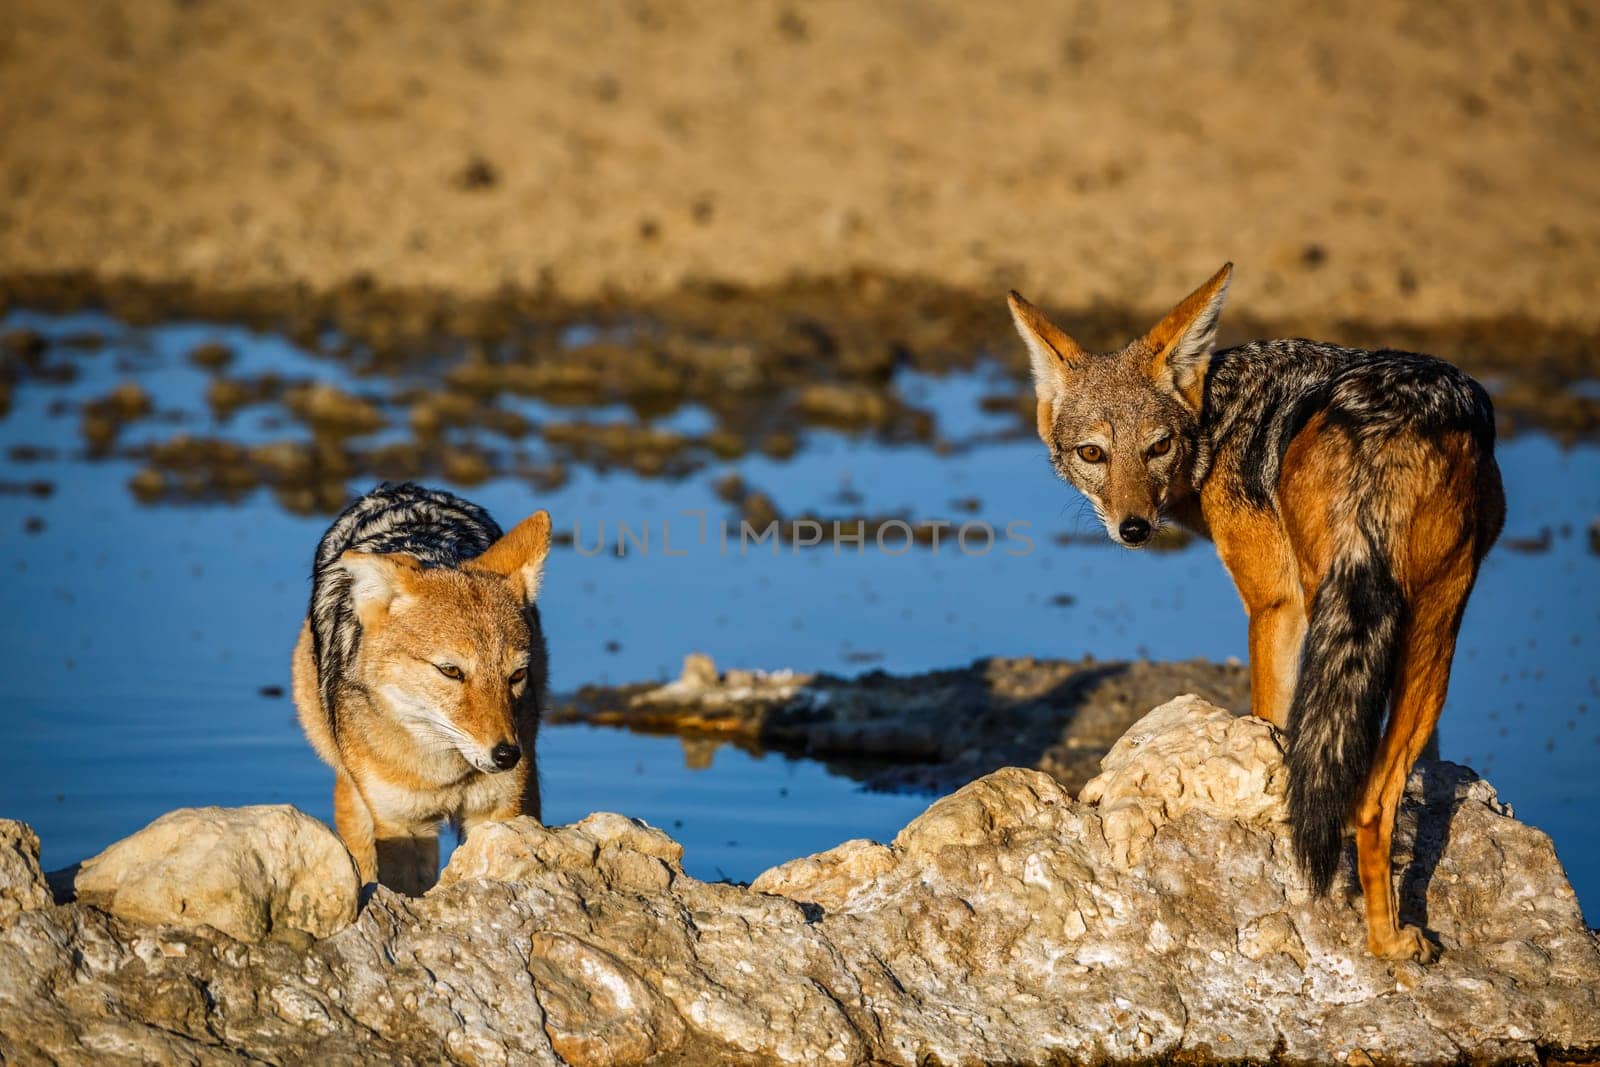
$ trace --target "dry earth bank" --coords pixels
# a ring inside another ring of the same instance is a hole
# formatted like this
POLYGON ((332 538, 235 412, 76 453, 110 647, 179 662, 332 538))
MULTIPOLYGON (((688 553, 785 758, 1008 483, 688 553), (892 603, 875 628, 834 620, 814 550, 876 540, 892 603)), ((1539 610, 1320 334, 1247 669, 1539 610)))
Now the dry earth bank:
POLYGON ((993 296, 1017 285, 1044 302, 1155 313, 1229 257, 1241 264, 1234 300, 1267 321, 1436 324, 1513 318, 1593 334, 1600 325, 1600 63, 1600 17, 1582 0, 1521 5, 1423 0, 1364 5, 1022 0, 1012 4, 608 0, 576 5, 210 0, 189 2, 11 0, 0 14, 0 276, 175 282, 213 293, 282 288, 327 292, 357 280, 480 298, 508 290, 580 300, 658 298, 700 281, 766 289, 864 271, 993 296))

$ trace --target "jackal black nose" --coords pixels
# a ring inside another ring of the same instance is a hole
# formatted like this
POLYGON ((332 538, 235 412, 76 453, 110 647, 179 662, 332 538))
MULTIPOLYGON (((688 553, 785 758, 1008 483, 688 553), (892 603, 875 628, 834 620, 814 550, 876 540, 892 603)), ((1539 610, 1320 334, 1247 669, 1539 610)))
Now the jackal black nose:
POLYGON ((521 754, 519 747, 506 743, 500 743, 494 747, 490 754, 493 763, 499 770, 508 770, 512 768, 519 762, 521 754))
POLYGON ((1139 545, 1148 540, 1151 534, 1151 524, 1146 520, 1139 518, 1129 518, 1122 521, 1118 528, 1119 535, 1124 542, 1131 545, 1139 545))

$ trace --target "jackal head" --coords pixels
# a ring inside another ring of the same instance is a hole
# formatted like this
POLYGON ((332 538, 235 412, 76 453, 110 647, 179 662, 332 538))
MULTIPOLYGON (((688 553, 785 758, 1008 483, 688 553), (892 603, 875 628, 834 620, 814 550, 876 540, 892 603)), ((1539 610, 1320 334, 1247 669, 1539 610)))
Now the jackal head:
POLYGON ((537 700, 545 685, 543 656, 525 615, 537 594, 552 529, 548 512, 538 511, 461 568, 424 567, 412 555, 347 552, 338 561, 352 577, 351 597, 362 631, 353 672, 383 713, 406 729, 421 749, 435 755, 453 751, 474 768, 490 773, 513 769, 522 758, 516 712, 524 698, 537 700))
POLYGON ((1030 352, 1037 397, 1037 428, 1057 472, 1088 498, 1113 541, 1132 548, 1147 544, 1159 526, 1166 506, 1188 491, 1205 379, 1220 312, 1232 270, 1231 262, 1173 309, 1149 332, 1114 353, 1088 353, 1015 291, 1008 295, 1014 322, 1030 352))

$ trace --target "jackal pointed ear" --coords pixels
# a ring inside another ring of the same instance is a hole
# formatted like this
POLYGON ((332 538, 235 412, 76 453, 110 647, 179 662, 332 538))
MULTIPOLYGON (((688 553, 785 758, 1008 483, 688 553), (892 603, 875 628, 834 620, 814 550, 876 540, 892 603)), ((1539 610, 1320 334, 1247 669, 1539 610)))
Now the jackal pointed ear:
POLYGON ((522 521, 488 548, 482 555, 471 561, 470 566, 502 575, 519 586, 524 601, 534 601, 539 590, 544 562, 549 551, 552 525, 548 511, 540 510, 522 521))
POLYGON ((1008 303, 1016 329, 1029 349, 1037 398, 1037 426, 1040 437, 1048 442, 1054 418, 1054 401, 1064 390, 1073 373, 1081 366, 1086 354, 1072 338, 1046 318, 1042 312, 1013 289, 1008 294, 1008 303))
POLYGON ((1151 354, 1148 373, 1152 380, 1172 390, 1194 411, 1199 410, 1203 396, 1204 381, 1216 335, 1218 321, 1234 265, 1230 261, 1179 304, 1143 338, 1151 354))
POLYGON ((413 557, 403 553, 387 554, 346 551, 338 558, 339 565, 351 578, 351 598, 358 617, 364 626, 387 612, 394 601, 404 593, 406 578, 420 570, 420 563, 413 557))

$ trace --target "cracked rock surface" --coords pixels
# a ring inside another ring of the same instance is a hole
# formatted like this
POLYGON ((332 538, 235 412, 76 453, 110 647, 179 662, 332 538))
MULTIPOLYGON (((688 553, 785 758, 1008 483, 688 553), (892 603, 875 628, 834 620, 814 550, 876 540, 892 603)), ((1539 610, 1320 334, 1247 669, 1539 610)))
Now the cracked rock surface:
POLYGON ((53 901, 38 862, 40 843, 31 828, 24 824, 9 820, 0 820, 0 920, 18 913, 49 906, 53 901))
MULTIPOLYGON (((1281 817, 1281 758, 1271 728, 1185 697, 1147 715, 1117 744, 1079 802, 1046 773, 1001 769, 934 803, 887 845, 858 841, 766 871, 751 887, 702 883, 681 872, 681 848, 661 831, 606 813, 557 829, 524 818, 480 828, 458 849, 438 887, 416 900, 378 889, 353 924, 315 943, 243 942, 212 927, 128 921, 83 904, 32 907, 0 918, 0 1049, 8 1062, 208 1062, 709 1063, 955 1063, 1157 1059, 1410 1063, 1517 1059, 1600 1051, 1600 954, 1546 835, 1516 821, 1485 781, 1451 763, 1424 764, 1414 778, 1396 837, 1404 911, 1425 923, 1446 949, 1437 965, 1389 964, 1367 957, 1360 900, 1349 888, 1312 900, 1295 868, 1281 817)), ((37 898, 43 879, 27 863, 0 865, 0 899, 37 898)), ((0 823, 25 859, 32 836, 0 823)))

